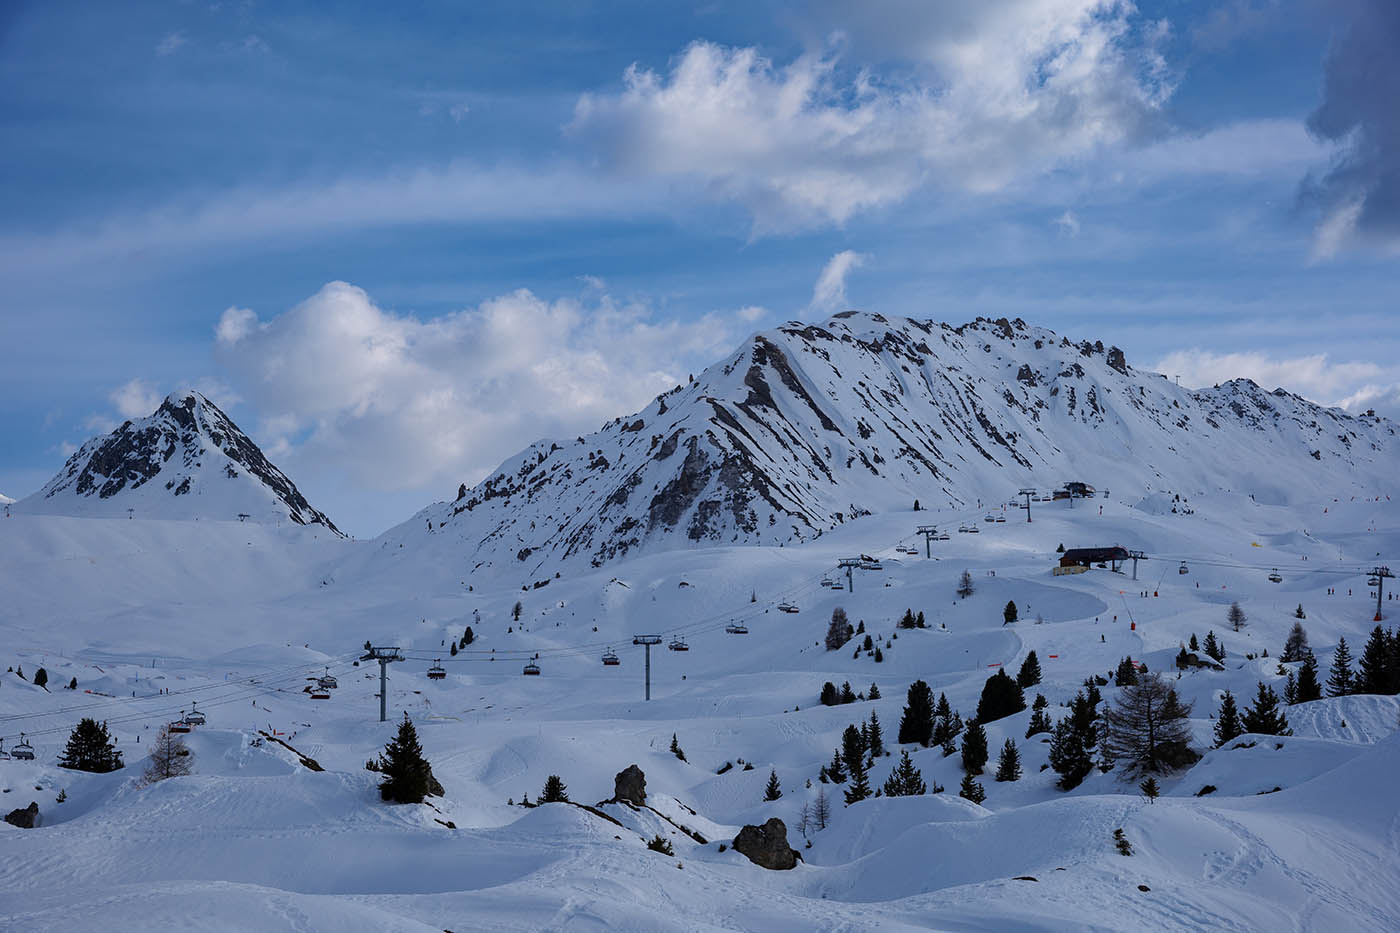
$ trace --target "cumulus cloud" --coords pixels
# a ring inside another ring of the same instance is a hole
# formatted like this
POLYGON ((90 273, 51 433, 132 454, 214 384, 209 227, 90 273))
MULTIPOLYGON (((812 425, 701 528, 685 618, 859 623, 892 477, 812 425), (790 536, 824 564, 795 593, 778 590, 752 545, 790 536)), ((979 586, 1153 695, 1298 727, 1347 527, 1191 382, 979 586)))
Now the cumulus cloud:
POLYGON ((846 299, 846 279, 850 271, 863 265, 867 256, 847 249, 833 255, 824 267, 815 284, 809 310, 821 314, 827 314, 845 309, 846 299))
MULTIPOLYGON (((763 57, 755 48, 734 48, 701 41, 688 46, 665 74, 635 65, 627 68, 620 93, 582 95, 568 129, 591 142, 619 170, 696 179, 717 197, 740 202, 753 213, 756 230, 841 223, 858 212, 897 202, 924 184, 975 192, 994 191, 1117 144, 1143 138, 1173 87, 1157 49, 1166 27, 1143 21, 1127 0, 1012 0, 994 5, 871 0, 848 25, 882 56, 900 55, 915 64, 888 77, 845 64, 841 40, 782 64, 763 57)), ((832 20, 846 26, 849 7, 832 20)))
POLYGON ((156 388, 139 378, 134 378, 111 392, 108 397, 121 418, 132 419, 150 415, 162 402, 163 396, 156 388))
POLYGON ((607 296, 547 301, 524 289, 486 301, 475 307, 425 321, 378 307, 360 287, 334 281, 291 310, 266 320, 245 309, 229 308, 216 326, 216 356, 262 417, 257 432, 271 454, 325 471, 342 471, 364 487, 389 491, 427 487, 442 495, 461 481, 474 482, 524 445, 542 437, 569 437, 592 430, 619 414, 642 408, 653 396, 685 380, 692 369, 731 348, 733 315, 713 314, 688 322, 654 320, 646 306, 617 303, 607 296))
POLYGON ((165 57, 173 54, 188 42, 188 37, 182 32, 174 32, 163 37, 158 43, 155 50, 157 55, 161 57, 165 57))
POLYGON ((1197 348, 1171 352, 1151 367, 1171 377, 1180 376, 1182 385, 1194 388, 1216 384, 1235 378, 1249 378, 1267 389, 1280 387, 1325 405, 1339 406, 1353 412, 1373 407, 1396 411, 1395 401, 1400 397, 1400 368, 1388 370, 1372 362, 1335 362, 1326 353, 1287 358, 1277 358, 1258 352, 1220 354, 1197 348))
POLYGON ((1302 196, 1320 210, 1322 217, 1317 230, 1314 256, 1324 259, 1352 241, 1369 241, 1391 250, 1400 249, 1400 107, 1395 106, 1400 95, 1400 5, 1391 0, 1347 0, 1335 6, 1350 17, 1334 40, 1324 62, 1323 102, 1308 118, 1308 129, 1320 139, 1339 144, 1343 150, 1325 173, 1305 179, 1302 196))

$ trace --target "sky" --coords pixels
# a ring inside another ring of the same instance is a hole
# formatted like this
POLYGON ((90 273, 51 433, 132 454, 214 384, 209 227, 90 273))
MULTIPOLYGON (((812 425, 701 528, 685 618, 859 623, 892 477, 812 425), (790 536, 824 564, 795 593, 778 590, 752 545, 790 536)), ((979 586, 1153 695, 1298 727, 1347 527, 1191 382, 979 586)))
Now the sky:
POLYGON ((166 393, 196 387, 220 404, 342 529, 369 537, 481 478, 533 440, 587 433, 701 370, 760 329, 853 308, 957 323, 1002 314, 1125 349, 1130 364, 1203 386, 1241 375, 1327 404, 1400 416, 1400 4, 1384 0, 884 0, 683 5, 634 2, 321 4, 181 1, 103 4, 17 1, 0 7, 0 494, 21 498, 39 489, 86 438, 152 411, 166 393))

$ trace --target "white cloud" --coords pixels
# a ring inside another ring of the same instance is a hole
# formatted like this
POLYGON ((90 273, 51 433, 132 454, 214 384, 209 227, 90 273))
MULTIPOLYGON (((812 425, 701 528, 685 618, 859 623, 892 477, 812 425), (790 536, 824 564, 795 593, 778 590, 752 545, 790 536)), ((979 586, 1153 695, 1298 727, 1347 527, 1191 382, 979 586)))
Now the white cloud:
POLYGON ((751 324, 763 318, 769 313, 767 309, 761 306, 754 305, 740 308, 736 313, 740 319, 747 323, 751 324))
POLYGON ((1071 209, 1066 209, 1062 214, 1052 220, 1051 224, 1063 235, 1072 238, 1077 237, 1082 226, 1076 214, 1071 209))
POLYGON ((595 429, 616 415, 641 408, 656 394, 686 380, 686 374, 728 350, 735 337, 732 315, 711 314, 691 322, 655 321, 646 306, 619 304, 605 295, 548 302, 524 289, 486 301, 476 307, 428 320, 379 308, 361 288, 334 281, 291 310, 265 321, 234 307, 225 312, 217 328, 216 355, 262 417, 257 434, 271 456, 286 458, 294 469, 309 474, 344 471, 362 488, 396 490, 427 487, 441 496, 462 481, 473 482, 526 444, 541 437, 569 437, 595 429))
POLYGON ((155 388, 140 378, 133 379, 109 393, 109 398, 119 415, 127 420, 151 415, 165 397, 155 388))
POLYGON ((173 32, 162 38, 158 43, 155 50, 158 56, 165 57, 174 54, 178 49, 187 44, 189 38, 182 32, 173 32))
POLYGON ((845 309, 846 299, 846 278, 850 271, 863 265, 868 256, 849 250, 845 250, 834 254, 824 267, 815 284, 809 310, 821 314, 827 314, 845 309))
POLYGON ((1288 358, 1275 358, 1261 352, 1229 353, 1220 354, 1197 348, 1171 352, 1150 367, 1170 377, 1180 376, 1182 385, 1194 388, 1216 384, 1235 378, 1250 378, 1267 390, 1280 387, 1325 405, 1339 406, 1351 411, 1393 406, 1400 395, 1400 368, 1388 370, 1372 362, 1333 362, 1326 353, 1288 358))
POLYGON ((454 122, 460 123, 470 112, 470 106, 464 102, 460 102, 448 106, 448 113, 454 122))
POLYGON ((1325 214, 1315 231, 1309 258, 1310 263, 1322 262, 1332 258, 1354 237, 1364 204, 1364 197, 1339 204, 1325 214))
POLYGON ((1140 138, 1173 88, 1154 46, 1166 36, 1163 25, 1144 23, 1127 0, 1014 0, 993 4, 931 3, 925 1, 864 4, 851 28, 875 33, 886 19, 892 27, 867 45, 890 46, 917 65, 899 80, 845 66, 840 48, 805 54, 783 65, 764 58, 756 50, 696 42, 684 50, 666 75, 633 64, 626 72, 621 93, 582 95, 569 130, 595 144, 618 169, 696 179, 717 197, 741 202, 752 212, 757 230, 843 222, 857 212, 897 202, 923 184, 975 192, 994 191, 1090 155, 1101 148, 1140 138))

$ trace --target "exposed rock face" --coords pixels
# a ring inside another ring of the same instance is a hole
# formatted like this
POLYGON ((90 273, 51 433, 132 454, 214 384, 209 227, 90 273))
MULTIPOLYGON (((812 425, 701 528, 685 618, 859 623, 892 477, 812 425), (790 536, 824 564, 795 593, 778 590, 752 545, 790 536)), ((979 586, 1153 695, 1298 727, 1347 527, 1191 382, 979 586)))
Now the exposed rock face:
POLYGON ((789 846, 784 822, 774 816, 761 826, 745 825, 733 840, 733 848, 761 867, 772 870, 791 870, 801 855, 789 846))
POLYGON ((622 771, 618 772, 615 777, 615 792, 613 802, 628 802, 637 806, 645 805, 646 798, 646 783, 644 774, 637 764, 632 764, 622 771))
POLYGON ((62 470, 40 491, 20 504, 35 511, 116 517, 199 518, 222 520, 287 521, 303 525, 319 525, 340 535, 332 521, 309 504, 293 482, 211 401, 196 391, 169 395, 151 416, 124 423, 110 434, 91 439, 69 458, 62 470))
POLYGON ((27 808, 13 810, 4 817, 5 822, 20 828, 35 828, 40 825, 41 819, 37 802, 32 802, 27 808))

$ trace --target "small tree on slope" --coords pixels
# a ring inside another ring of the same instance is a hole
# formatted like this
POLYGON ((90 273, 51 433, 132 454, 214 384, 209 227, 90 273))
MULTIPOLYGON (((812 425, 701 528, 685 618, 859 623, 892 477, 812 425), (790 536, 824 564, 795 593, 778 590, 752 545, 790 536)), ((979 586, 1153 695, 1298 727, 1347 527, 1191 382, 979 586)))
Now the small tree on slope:
POLYGON ((1190 748, 1190 704, 1182 704, 1172 686, 1158 673, 1147 673, 1140 676, 1136 684, 1123 688, 1115 703, 1102 713, 1106 726, 1103 740, 1103 752, 1107 758, 1125 763, 1127 774, 1164 773, 1197 761, 1200 756, 1190 748))
POLYGON ((568 802, 567 788, 559 775, 548 775, 546 781, 538 801, 539 803, 568 802))
POLYGON ((165 725, 161 729, 151 747, 149 763, 143 775, 143 781, 147 784, 152 784, 169 778, 190 775, 193 771, 194 757, 179 737, 170 733, 169 726, 165 725))
POLYGON ((770 769, 770 777, 768 781, 763 799, 766 801, 775 801, 782 797, 782 793, 780 783, 775 769, 770 769))
POLYGON ((1227 614, 1227 619, 1234 631, 1239 632, 1245 624, 1247 618, 1244 612, 1237 602, 1232 602, 1227 614))
POLYGON ((1297 676, 1295 696, 1295 702, 1302 703, 1320 699, 1322 695, 1322 688, 1318 678, 1318 664, 1314 655, 1310 652, 1305 658, 1297 676))
POLYGON ((1240 720, 1246 732, 1264 735, 1284 736, 1293 735, 1285 717, 1279 708, 1279 696, 1268 686, 1260 681, 1254 704, 1244 712, 1240 720))
POLYGON ((387 744, 379 763, 384 779, 379 786, 382 800, 400 803, 421 803, 429 792, 429 764, 423 756, 414 725, 405 712, 396 737, 387 744))
POLYGON ((122 754, 114 748, 105 723, 99 724, 95 719, 83 718, 71 733, 59 762, 60 767, 95 773, 107 773, 123 767, 122 754))
POLYGON ((1339 638, 1327 684, 1328 696, 1335 697, 1348 695, 1355 692, 1350 652, 1344 637, 1339 638))
POLYGON ((1214 734, 1216 741, 1216 747, 1220 747, 1242 734, 1245 730, 1240 720, 1235 699, 1230 691, 1226 690, 1222 696, 1220 709, 1217 714, 1214 729, 1214 734))
POLYGON ((899 763, 893 770, 884 785, 883 792, 887 797, 923 795, 926 791, 926 786, 920 771, 913 764, 908 751, 904 750, 901 754, 901 759, 899 763))
POLYGON ((967 598, 975 592, 975 587, 971 576, 969 570, 964 570, 960 576, 958 586, 956 591, 959 598, 967 598))
POLYGON ((1311 653, 1308 642, 1306 631, 1300 622, 1294 622, 1286 641, 1280 660, 1285 663, 1301 661, 1311 653))
POLYGON ((973 774, 969 773, 964 776, 958 795, 975 803, 980 804, 985 800, 985 791, 982 785, 976 781, 973 774))
POLYGON ((982 773, 988 758, 987 736, 980 722, 974 720, 965 730, 962 748, 962 763, 965 770, 970 774, 978 774, 982 773))
POLYGON ((1023 689, 1040 683, 1042 675, 1036 652, 1031 649, 1017 674, 1016 681, 1019 687, 1023 689))
POLYGON ((995 780, 999 782, 1017 781, 1022 773, 1018 751, 1013 739, 1006 739, 999 756, 995 780))
POLYGON ((917 743, 925 747, 929 746, 933 731, 933 700, 930 688, 923 680, 916 680, 908 689, 906 703, 898 730, 898 740, 899 744, 917 743))

